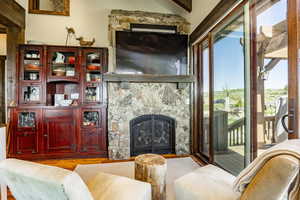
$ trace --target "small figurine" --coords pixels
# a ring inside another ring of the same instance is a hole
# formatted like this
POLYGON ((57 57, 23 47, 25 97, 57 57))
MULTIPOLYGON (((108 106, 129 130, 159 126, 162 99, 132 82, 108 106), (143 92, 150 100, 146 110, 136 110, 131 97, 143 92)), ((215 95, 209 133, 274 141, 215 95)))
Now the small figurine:
POLYGON ((80 44, 80 46, 84 46, 88 47, 92 46, 95 42, 95 38, 94 37, 92 41, 86 41, 82 38, 84 37, 80 37, 75 39, 78 40, 80 44))
POLYGON ((58 52, 56 52, 56 58, 54 62, 57 63, 64 63, 65 61, 65 57, 62 53, 58 52))
POLYGON ((66 45, 67 47, 68 43, 68 42, 71 36, 74 36, 75 39, 76 37, 74 28, 70 27, 71 28, 66 27, 67 32, 66 45))

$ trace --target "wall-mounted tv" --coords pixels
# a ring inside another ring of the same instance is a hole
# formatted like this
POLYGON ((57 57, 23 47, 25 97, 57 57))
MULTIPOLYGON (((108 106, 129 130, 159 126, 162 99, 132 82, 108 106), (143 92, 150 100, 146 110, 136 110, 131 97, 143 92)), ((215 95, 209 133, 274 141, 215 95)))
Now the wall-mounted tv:
POLYGON ((187 75, 187 54, 188 36, 184 35, 164 33, 144 32, 136 32, 116 31, 116 73, 121 74, 145 74, 168 75, 187 75))

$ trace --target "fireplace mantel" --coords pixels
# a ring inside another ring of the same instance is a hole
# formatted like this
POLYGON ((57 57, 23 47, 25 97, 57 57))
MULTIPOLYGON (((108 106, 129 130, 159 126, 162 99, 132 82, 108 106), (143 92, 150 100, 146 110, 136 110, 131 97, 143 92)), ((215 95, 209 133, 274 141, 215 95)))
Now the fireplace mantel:
POLYGON ((193 83, 195 80, 195 76, 193 75, 144 75, 126 74, 107 74, 103 75, 103 80, 109 82, 135 82, 154 83, 193 83))

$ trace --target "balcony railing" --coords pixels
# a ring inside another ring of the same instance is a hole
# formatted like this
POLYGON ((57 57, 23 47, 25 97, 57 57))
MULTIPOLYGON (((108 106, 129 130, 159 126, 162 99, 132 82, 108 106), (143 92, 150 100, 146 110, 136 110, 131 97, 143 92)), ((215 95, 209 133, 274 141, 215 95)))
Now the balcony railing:
POLYGON ((245 143, 245 136, 244 138, 245 132, 245 118, 242 118, 234 122, 228 126, 228 134, 229 146, 233 146, 244 145, 245 143))
MULTIPOLYGON (((245 143, 245 118, 242 118, 234 122, 228 126, 228 134, 229 146, 235 146, 244 145, 245 143)), ((264 133, 265 143, 269 142, 270 143, 276 142, 275 141, 275 116, 266 116, 264 119, 264 133)))

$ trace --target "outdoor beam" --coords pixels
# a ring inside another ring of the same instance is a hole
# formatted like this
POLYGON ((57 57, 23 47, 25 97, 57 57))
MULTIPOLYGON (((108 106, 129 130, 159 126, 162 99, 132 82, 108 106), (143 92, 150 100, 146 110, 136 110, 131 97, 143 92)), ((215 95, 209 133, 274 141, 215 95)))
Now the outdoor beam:
POLYGON ((279 63, 281 59, 279 58, 273 58, 272 60, 271 58, 271 62, 270 60, 267 65, 265 67, 265 72, 269 72, 270 71, 279 63))
POLYGON ((0 23, 6 26, 15 26, 20 28, 23 29, 25 28, 25 9, 13 0, 0 0, 0 23))
POLYGON ((179 6, 183 8, 189 12, 193 11, 192 10, 192 0, 171 0, 174 2, 179 5, 179 6))
POLYGON ((282 34, 272 38, 269 43, 265 50, 265 56, 266 58, 270 58, 274 57, 286 59, 288 58, 288 52, 287 48, 288 42, 288 37, 287 33, 282 33, 282 34))

